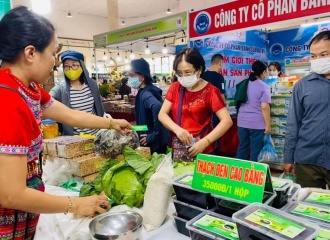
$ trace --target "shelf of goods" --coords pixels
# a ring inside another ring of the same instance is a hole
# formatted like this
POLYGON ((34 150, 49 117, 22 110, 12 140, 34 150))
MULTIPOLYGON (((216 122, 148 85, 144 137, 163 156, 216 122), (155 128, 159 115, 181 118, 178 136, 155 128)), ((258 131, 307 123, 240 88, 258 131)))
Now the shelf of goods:
MULTIPOLYGON (((289 77, 277 78, 270 78, 265 81, 270 87, 271 89, 271 132, 275 147, 275 150, 278 156, 279 160, 279 165, 283 160, 284 144, 285 140, 286 126, 287 116, 289 108, 294 84, 301 78, 293 75, 289 77)), ((274 168, 279 168, 275 166, 274 168)))

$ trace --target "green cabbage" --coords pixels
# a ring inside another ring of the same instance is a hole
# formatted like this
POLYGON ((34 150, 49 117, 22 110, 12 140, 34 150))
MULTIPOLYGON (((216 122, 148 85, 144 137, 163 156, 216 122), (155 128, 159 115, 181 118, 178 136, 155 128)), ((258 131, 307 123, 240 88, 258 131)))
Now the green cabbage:
POLYGON ((104 163, 100 170, 99 174, 93 182, 87 183, 84 184, 80 192, 80 196, 89 196, 103 192, 111 199, 115 201, 115 204, 125 204, 131 207, 139 207, 143 204, 145 189, 150 178, 155 172, 160 163, 162 162, 165 156, 164 154, 160 154, 154 153, 150 159, 144 158, 131 148, 127 146, 123 148, 124 161, 119 162, 115 160, 109 160, 104 163))

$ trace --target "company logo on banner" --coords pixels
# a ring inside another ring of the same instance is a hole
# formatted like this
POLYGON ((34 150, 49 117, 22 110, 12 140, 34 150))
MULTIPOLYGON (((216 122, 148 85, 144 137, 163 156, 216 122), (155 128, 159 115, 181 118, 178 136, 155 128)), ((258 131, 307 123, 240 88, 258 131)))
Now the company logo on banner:
POLYGON ((330 0, 268 0, 252 0, 246 1, 240 0, 225 4, 189 13, 190 24, 189 29, 189 34, 190 38, 194 38, 219 33, 246 28, 293 19, 305 18, 309 16, 322 15, 329 14, 330 0))
POLYGON ((194 21, 194 29, 197 33, 202 35, 203 34, 208 33, 206 32, 210 29, 211 23, 211 18, 208 12, 203 12, 205 11, 201 12, 196 16, 196 17, 194 21))

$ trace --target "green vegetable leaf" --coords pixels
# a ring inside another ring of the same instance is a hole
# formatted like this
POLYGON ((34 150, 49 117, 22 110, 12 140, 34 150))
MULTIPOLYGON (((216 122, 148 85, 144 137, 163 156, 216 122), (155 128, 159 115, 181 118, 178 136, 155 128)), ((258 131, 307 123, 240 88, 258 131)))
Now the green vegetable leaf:
POLYGON ((86 184, 85 182, 80 190, 79 196, 81 197, 85 197, 95 195, 99 195, 101 192, 97 190, 92 182, 87 182, 86 184))
POLYGON ((139 154, 131 148, 127 146, 125 146, 123 150, 123 153, 125 160, 129 166, 130 166, 138 173, 142 175, 151 167, 152 167, 152 163, 150 161, 139 154))
POLYGON ((110 159, 105 162, 104 163, 101 167, 99 171, 99 172, 98 176, 94 179, 93 183, 94 183, 96 189, 101 192, 103 191, 102 182, 102 180, 107 171, 112 167, 118 163, 118 161, 116 160, 110 159))
POLYGON ((155 170, 156 168, 157 170, 157 168, 162 161, 164 160, 165 156, 164 154, 160 154, 154 153, 151 158, 151 160, 150 160, 155 170))
POLYGON ((174 170, 174 177, 178 177, 182 175, 187 173, 194 172, 195 164, 194 162, 190 162, 178 161, 173 164, 174 170))

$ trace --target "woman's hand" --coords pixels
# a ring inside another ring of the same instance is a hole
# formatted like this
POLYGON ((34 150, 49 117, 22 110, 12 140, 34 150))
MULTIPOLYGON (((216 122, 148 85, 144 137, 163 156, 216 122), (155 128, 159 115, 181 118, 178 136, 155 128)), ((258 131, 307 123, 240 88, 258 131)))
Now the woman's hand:
POLYGON ((267 134, 271 134, 271 126, 266 126, 265 131, 264 133, 267 134))
POLYGON ((186 130, 182 128, 179 128, 178 130, 174 132, 181 142, 185 144, 186 146, 190 146, 192 142, 192 135, 186 130))
POLYGON ((101 214, 107 212, 111 207, 108 198, 105 196, 99 196, 95 195, 95 196, 86 197, 78 198, 72 198, 73 207, 72 209, 72 213, 76 215, 86 217, 93 216, 97 213, 101 214), (101 207, 105 207, 105 209, 103 208, 101 207))
POLYGON ((141 134, 140 137, 140 143, 142 146, 146 146, 147 144, 147 134, 141 134))
POLYGON ((127 121, 123 119, 111 119, 109 120, 113 122, 111 123, 110 124, 110 128, 113 129, 118 130, 116 131, 121 131, 129 129, 132 129, 132 125, 127 121))
POLYGON ((190 148, 189 148, 188 152, 189 150, 189 155, 190 157, 194 157, 198 154, 203 152, 209 145, 208 141, 204 138, 202 139, 201 139, 197 142, 190 148))

